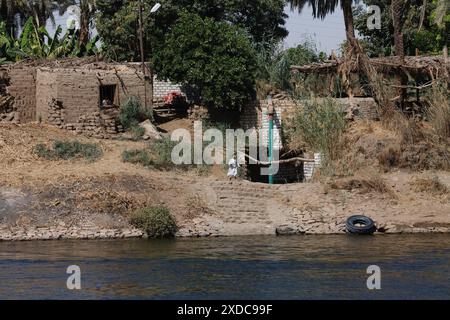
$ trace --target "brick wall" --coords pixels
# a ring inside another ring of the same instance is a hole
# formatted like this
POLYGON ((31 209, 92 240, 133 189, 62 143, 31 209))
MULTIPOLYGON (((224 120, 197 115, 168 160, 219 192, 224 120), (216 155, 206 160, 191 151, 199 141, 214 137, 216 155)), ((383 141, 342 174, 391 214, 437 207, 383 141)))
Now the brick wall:
MULTIPOLYGON (((248 129, 253 128, 259 129, 262 127, 264 111, 267 109, 267 100, 260 100, 251 103, 243 110, 240 117, 240 121, 241 125, 244 129, 248 129)), ((300 105, 294 101, 289 99, 274 99, 273 102, 276 113, 279 118, 280 126, 282 126, 282 120, 289 118, 292 113, 295 109, 300 107, 300 105)))
POLYGON ((166 81, 158 80, 156 76, 155 75, 153 84, 154 92, 154 99, 157 100, 161 100, 170 92, 174 91, 183 92, 183 89, 181 85, 170 83, 172 82, 166 81))

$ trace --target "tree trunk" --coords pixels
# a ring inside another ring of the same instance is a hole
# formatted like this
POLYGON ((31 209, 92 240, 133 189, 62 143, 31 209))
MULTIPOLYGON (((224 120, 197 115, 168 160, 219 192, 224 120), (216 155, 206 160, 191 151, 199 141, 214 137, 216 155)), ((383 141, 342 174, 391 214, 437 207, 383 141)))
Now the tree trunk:
POLYGON ((347 66, 356 62, 358 71, 365 75, 372 90, 373 96, 379 107, 380 117, 385 120, 390 120, 395 113, 395 109, 390 100, 386 94, 386 91, 380 77, 373 66, 371 65, 368 57, 363 50, 356 38, 354 29, 352 9, 352 0, 341 0, 342 8, 345 22, 347 42, 348 43, 346 55, 346 62, 344 62, 344 69, 347 73, 350 68, 347 66))
MULTIPOLYGON (((402 31, 403 27, 403 12, 405 0, 392 0, 391 6, 392 16, 394 31, 394 42, 395 54, 398 58, 399 63, 403 65, 405 61, 404 40, 402 31)), ((402 108, 407 97, 407 92, 405 88, 401 88, 407 85, 407 78, 403 72, 396 74, 396 83, 399 87, 397 94, 400 98, 400 103, 402 108)))
POLYGON ((1 11, 0 17, 5 21, 6 25, 6 29, 8 33, 9 34, 14 37, 16 36, 16 29, 15 18, 16 8, 14 7, 14 3, 10 2, 8 1, 10 0, 2 0, 0 4, 0 13, 1 11))
POLYGON ((79 44, 82 45, 86 45, 89 40, 89 25, 90 25, 89 21, 89 17, 86 17, 82 12, 80 19, 80 25, 79 44))
POLYGON ((342 7, 344 18, 346 33, 347 40, 351 38, 355 40, 355 34, 353 17, 352 8, 352 0, 342 0, 342 7))
MULTIPOLYGON (((343 0, 341 2, 344 18, 345 28, 348 48, 349 58, 355 50, 351 48, 356 41, 354 26, 353 16, 352 9, 352 0, 343 0)), ((344 86, 346 90, 348 97, 353 98, 354 94, 352 84, 352 78, 355 78, 350 74, 348 74, 343 77, 344 82, 344 86)))
POLYGON ((79 44, 82 45, 86 45, 89 40, 89 33, 91 14, 89 4, 87 0, 85 0, 80 2, 80 27, 79 44))

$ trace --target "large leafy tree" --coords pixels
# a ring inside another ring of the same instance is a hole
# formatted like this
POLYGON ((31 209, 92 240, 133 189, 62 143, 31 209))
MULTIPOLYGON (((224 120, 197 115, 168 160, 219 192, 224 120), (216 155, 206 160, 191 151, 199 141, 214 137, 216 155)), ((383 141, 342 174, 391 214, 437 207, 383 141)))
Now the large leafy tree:
POLYGON ((203 18, 198 14, 183 12, 166 37, 163 48, 155 52, 154 60, 158 75, 163 78, 167 78, 182 84, 187 84, 193 87, 197 94, 199 102, 209 107, 236 109, 245 104, 252 96, 255 81, 256 65, 256 54, 250 41, 245 33, 239 28, 226 22, 220 22, 208 17, 203 18))
MULTIPOLYGON (((203 18, 207 17, 219 22, 227 22, 244 29, 253 41, 260 42, 269 40, 274 41, 279 41, 287 35, 287 31, 284 27, 286 16, 284 12, 285 0, 256 0, 252 1, 236 0, 161 0, 162 8, 154 15, 150 15, 150 9, 158 1, 154 0, 143 0, 144 8, 144 23, 146 39, 146 51, 150 57, 151 50, 156 50, 164 44, 164 36, 174 25, 180 16, 181 12, 187 11, 198 15, 203 18)), ((114 59, 123 60, 139 60, 138 21, 138 0, 97 0, 98 17, 96 23, 97 28, 103 40, 105 47, 114 59)))

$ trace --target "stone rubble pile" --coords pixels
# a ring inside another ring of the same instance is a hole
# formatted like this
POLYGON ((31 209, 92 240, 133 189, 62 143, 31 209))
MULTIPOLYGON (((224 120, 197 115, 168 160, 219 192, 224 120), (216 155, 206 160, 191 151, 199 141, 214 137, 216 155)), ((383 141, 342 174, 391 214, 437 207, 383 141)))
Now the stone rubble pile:
POLYGON ((6 73, 0 70, 0 123, 11 123, 15 124, 19 123, 19 113, 14 105, 14 100, 12 96, 7 92, 7 85, 8 81, 6 73))
MULTIPOLYGON (((49 110, 47 119, 49 123, 58 127, 59 128, 63 128, 64 120, 64 114, 62 104, 58 103, 54 98, 49 104, 48 106, 49 110)), ((40 122, 43 119, 39 119, 40 122)))
POLYGON ((46 227, 22 228, 0 228, 0 241, 17 241, 40 240, 78 239, 108 239, 141 238, 146 237, 145 233, 140 230, 132 228, 117 229, 88 228, 56 226, 54 227, 46 227))
POLYGON ((110 139, 120 133, 124 133, 124 129, 122 125, 118 124, 117 120, 119 112, 119 108, 105 108, 100 111, 80 116, 77 123, 69 123, 64 126, 64 129, 74 131, 78 134, 82 134, 91 137, 101 139, 110 139))
POLYGON ((192 121, 198 121, 203 119, 207 119, 209 117, 209 113, 206 107, 201 106, 197 105, 195 105, 188 109, 188 118, 192 121))

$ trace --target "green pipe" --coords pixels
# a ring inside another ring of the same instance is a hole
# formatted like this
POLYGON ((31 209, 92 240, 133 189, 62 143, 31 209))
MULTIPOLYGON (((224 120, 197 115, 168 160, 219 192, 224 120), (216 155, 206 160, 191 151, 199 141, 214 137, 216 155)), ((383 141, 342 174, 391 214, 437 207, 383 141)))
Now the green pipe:
POLYGON ((267 96, 268 102, 268 107, 269 105, 268 112, 269 122, 268 145, 269 161, 270 165, 269 170, 269 184, 273 184, 274 183, 273 174, 272 175, 273 170, 272 166, 273 156, 273 120, 274 110, 273 103, 271 95, 267 96))
POLYGON ((269 184, 273 184, 274 182, 272 171, 273 170, 272 166, 273 156, 273 115, 269 115, 269 141, 268 145, 269 149, 269 161, 270 165, 269 170, 269 184))

